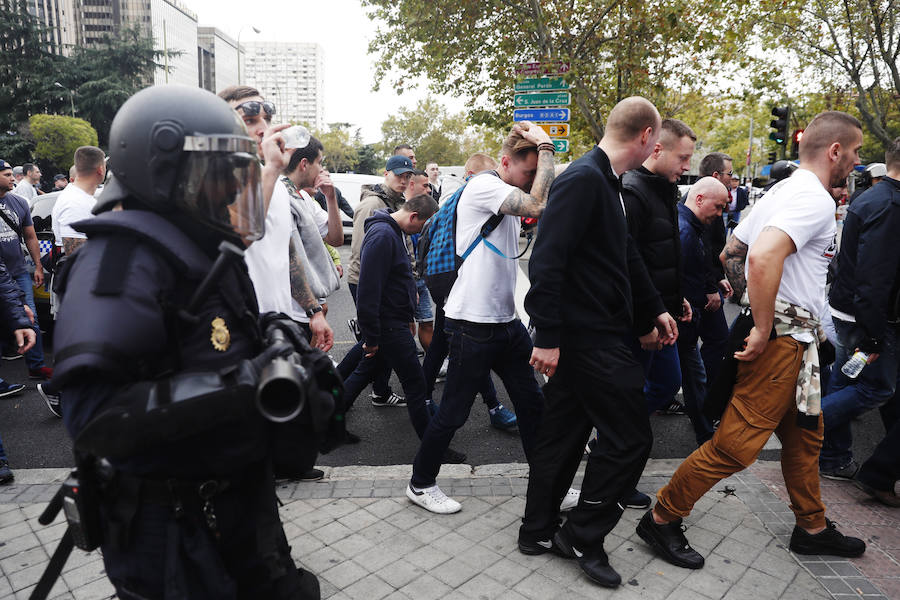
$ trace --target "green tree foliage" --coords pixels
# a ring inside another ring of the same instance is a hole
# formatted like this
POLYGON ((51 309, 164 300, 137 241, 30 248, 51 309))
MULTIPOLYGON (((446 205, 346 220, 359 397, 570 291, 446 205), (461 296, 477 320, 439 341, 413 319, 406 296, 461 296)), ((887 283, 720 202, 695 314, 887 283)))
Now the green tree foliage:
POLYGON ((32 116, 29 120, 30 134, 35 143, 35 157, 49 160, 62 170, 67 171, 73 164, 75 150, 81 146, 98 144, 98 137, 97 132, 88 122, 83 119, 57 115, 38 114, 32 116))
POLYGON ((358 150, 362 146, 359 129, 355 134, 351 133, 351 123, 329 123, 327 132, 317 131, 312 134, 323 144, 324 162, 326 168, 331 172, 338 173, 356 171, 359 157, 358 150))
POLYGON ((453 0, 364 0, 372 17, 382 23, 369 49, 379 56, 375 74, 376 85, 391 85, 402 92, 406 83, 425 73, 433 90, 453 93, 473 99, 472 118, 477 122, 508 129, 511 118, 516 63, 555 60, 571 63, 571 70, 566 76, 572 86, 574 100, 572 130, 582 131, 595 141, 602 136, 604 116, 617 101, 632 94, 644 94, 664 110, 679 105, 683 94, 704 82, 696 76, 724 68, 725 63, 745 67, 749 57, 745 51, 752 23, 744 16, 751 0, 453 0), (388 72, 399 67, 399 73, 391 80, 388 72))
POLYGON ((785 46, 796 55, 800 67, 825 82, 824 94, 850 95, 869 133, 885 147, 900 133, 898 106, 900 99, 900 4, 895 0, 761 0, 760 5, 760 19, 771 43, 785 46))
POLYGON ((367 144, 357 148, 357 159, 354 171, 363 174, 377 174, 379 168, 383 168, 384 164, 379 158, 376 152, 374 144, 367 144))
POLYGON ((464 114, 450 114, 444 106, 429 98, 418 102, 414 108, 402 108, 383 122, 382 127, 383 140, 380 146, 383 156, 389 156, 397 144, 409 144, 415 149, 417 161, 420 168, 424 168, 427 162, 436 162, 440 165, 462 165, 470 154, 477 152, 486 152, 494 155, 498 154, 502 138, 488 127, 470 127, 464 114))

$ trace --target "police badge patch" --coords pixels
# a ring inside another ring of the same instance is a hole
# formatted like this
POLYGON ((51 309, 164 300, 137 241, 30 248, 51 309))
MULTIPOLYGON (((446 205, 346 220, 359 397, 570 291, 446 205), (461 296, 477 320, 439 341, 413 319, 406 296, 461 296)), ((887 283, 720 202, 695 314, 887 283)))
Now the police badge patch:
POLYGON ((226 351, 230 346, 230 333, 223 318, 217 317, 211 321, 211 342, 214 349, 220 352, 226 351))

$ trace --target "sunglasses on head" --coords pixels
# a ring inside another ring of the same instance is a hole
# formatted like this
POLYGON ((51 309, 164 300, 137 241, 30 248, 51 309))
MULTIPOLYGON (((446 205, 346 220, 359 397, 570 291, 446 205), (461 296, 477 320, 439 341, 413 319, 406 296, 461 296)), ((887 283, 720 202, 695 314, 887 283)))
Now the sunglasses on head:
POLYGON ((259 115, 261 110, 265 112, 268 117, 271 117, 276 114, 276 109, 273 103, 266 101, 247 101, 236 106, 235 109, 239 109, 242 110, 244 116, 248 116, 251 117, 259 115))

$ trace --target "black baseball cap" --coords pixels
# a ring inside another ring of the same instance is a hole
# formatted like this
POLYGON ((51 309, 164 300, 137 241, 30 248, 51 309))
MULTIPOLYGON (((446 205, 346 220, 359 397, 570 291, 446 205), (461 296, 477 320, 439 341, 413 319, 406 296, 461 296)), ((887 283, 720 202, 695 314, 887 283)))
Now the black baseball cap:
POLYGON ((3 171, 9 169, 13 169, 12 165, 6 161, 2 159, 0 159, 0 171, 3 171))
POLYGON ((386 164, 385 171, 391 171, 396 175, 401 175, 405 173, 412 172, 415 170, 411 160, 407 157, 400 155, 394 155, 389 158, 386 164))
POLYGON ((54 176, 53 180, 54 182, 60 180, 67 180, 67 176, 62 174, 58 174, 54 176))

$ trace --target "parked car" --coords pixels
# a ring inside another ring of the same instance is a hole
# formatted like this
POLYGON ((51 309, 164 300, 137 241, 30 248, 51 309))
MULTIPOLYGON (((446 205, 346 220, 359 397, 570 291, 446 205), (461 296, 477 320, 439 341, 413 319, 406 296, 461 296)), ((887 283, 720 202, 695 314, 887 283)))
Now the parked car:
MULTIPOLYGON (((362 185, 371 185, 384 182, 384 178, 380 176, 351 173, 331 173, 331 179, 335 186, 339 188, 342 194, 349 204, 355 210, 360 201, 361 189, 362 185)), ((351 218, 342 213, 341 216, 345 240, 349 240, 352 236, 353 223, 351 218)))

